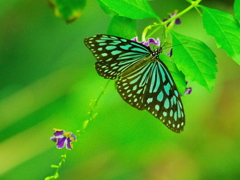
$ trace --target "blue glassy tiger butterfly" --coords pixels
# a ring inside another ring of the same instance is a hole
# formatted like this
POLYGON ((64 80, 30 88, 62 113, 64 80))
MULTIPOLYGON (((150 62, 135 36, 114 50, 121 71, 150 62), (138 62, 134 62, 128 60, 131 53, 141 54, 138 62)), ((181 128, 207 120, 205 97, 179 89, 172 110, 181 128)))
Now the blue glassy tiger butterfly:
POLYGON ((118 92, 124 101, 125 101, 132 106, 140 110, 146 109, 149 112, 155 117, 162 121, 168 128, 177 133, 182 132, 185 124, 185 117, 183 105, 175 83, 167 67, 158 57, 161 52, 162 54, 162 46, 153 51, 147 46, 130 40, 119 37, 108 35, 100 34, 84 39, 85 43, 97 60, 95 67, 99 75, 107 79, 117 79, 116 83, 118 92))

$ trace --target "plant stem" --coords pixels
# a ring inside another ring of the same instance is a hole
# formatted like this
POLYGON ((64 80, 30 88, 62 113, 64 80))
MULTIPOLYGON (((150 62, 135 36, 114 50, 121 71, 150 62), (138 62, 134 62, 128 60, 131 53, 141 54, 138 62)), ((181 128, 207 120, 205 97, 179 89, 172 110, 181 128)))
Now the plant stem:
POLYGON ((152 35, 156 33, 161 27, 166 25, 174 20, 178 18, 192 9, 197 7, 202 0, 197 0, 195 1, 191 1, 191 5, 179 13, 175 16, 174 16, 167 20, 163 22, 161 20, 159 24, 156 24, 149 26, 146 27, 143 32, 144 32, 144 36, 147 32, 147 31, 155 26, 159 26, 156 28, 151 32, 149 34, 147 37, 147 38, 152 37, 152 35))

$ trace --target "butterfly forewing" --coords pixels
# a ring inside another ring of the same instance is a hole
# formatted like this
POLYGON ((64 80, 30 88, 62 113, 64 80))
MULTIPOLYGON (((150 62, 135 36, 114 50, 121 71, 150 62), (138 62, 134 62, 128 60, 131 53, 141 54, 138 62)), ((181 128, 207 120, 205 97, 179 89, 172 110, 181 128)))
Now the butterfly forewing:
POLYGON ((144 57, 152 52, 149 48, 143 45, 133 41, 118 37, 114 36, 106 35, 95 35, 95 36, 87 38, 86 37, 84 41, 86 45, 91 51, 97 60, 95 66, 98 73, 101 76, 108 79, 116 79, 124 69, 126 69, 142 59, 144 57))
POLYGON ((173 131, 178 133, 182 131, 185 124, 185 117, 182 102, 174 81, 169 71, 162 61, 158 58, 158 54, 162 52, 160 47, 155 51, 151 51, 150 48, 136 42, 122 38, 108 35, 97 35, 85 39, 85 44, 91 51, 97 60, 96 64, 96 69, 99 75, 109 79, 114 79, 118 78, 117 82, 117 89, 122 98, 130 105, 140 110, 146 109, 148 111, 155 117, 162 121, 167 127, 173 131))

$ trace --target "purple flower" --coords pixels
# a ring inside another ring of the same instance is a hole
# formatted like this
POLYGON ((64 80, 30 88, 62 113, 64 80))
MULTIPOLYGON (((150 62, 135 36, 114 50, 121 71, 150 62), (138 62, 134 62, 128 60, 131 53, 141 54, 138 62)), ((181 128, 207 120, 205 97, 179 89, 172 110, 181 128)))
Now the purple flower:
MULTIPOLYGON (((187 87, 185 90, 184 95, 188 95, 192 93, 192 87, 187 87)), ((186 84, 188 84, 188 81, 186 81, 186 84)), ((179 95, 182 96, 182 94, 179 95)))
POLYGON ((159 38, 155 39, 154 38, 150 38, 146 41, 139 42, 138 39, 138 37, 133 37, 135 38, 131 39, 132 41, 137 42, 146 46, 149 47, 150 44, 157 45, 155 46, 160 46, 160 39, 159 38))
POLYGON ((165 54, 170 57, 172 56, 172 47, 169 52, 170 53, 165 54))
POLYGON ((185 89, 184 95, 188 95, 192 93, 192 87, 189 87, 185 89))
MULTIPOLYGON (((162 21, 164 22, 173 17, 177 15, 178 11, 176 9, 175 11, 171 13, 167 13, 169 14, 168 18, 163 19, 162 21)), ((180 25, 181 23, 181 22, 180 18, 176 18, 174 21, 176 22, 173 22, 177 25, 180 25)), ((170 23, 169 23, 165 26, 169 26, 170 23)))
POLYGON ((72 149, 73 147, 72 142, 75 141, 76 141, 76 137, 73 133, 64 131, 65 130, 57 129, 54 128, 55 133, 53 134, 54 136, 49 139, 53 141, 57 143, 56 144, 57 148, 62 149, 65 145, 67 149, 72 149))

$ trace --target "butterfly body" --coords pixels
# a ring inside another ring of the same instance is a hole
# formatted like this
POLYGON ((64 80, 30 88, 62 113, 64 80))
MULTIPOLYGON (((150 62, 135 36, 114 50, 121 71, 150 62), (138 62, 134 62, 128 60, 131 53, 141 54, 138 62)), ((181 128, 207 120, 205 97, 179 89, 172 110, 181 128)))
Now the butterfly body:
POLYGON ((153 54, 149 54, 149 56, 143 58, 139 61, 135 63, 135 64, 130 67, 129 67, 121 73, 120 77, 122 77, 130 73, 134 73, 133 72, 141 67, 147 65, 145 64, 151 63, 155 61, 159 60, 157 56, 153 54))
POLYGON ((99 75, 107 79, 116 79, 117 89, 122 99, 132 106, 140 110, 146 109, 148 111, 155 117, 162 121, 167 127, 173 131, 178 133, 182 131, 185 124, 185 115, 181 99, 174 81, 167 67, 158 57, 161 52, 162 54, 162 47, 152 51, 149 47, 139 43, 119 37, 100 34, 102 35, 96 35, 85 39, 85 44, 91 51, 97 60, 95 67, 99 75))

